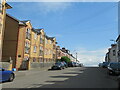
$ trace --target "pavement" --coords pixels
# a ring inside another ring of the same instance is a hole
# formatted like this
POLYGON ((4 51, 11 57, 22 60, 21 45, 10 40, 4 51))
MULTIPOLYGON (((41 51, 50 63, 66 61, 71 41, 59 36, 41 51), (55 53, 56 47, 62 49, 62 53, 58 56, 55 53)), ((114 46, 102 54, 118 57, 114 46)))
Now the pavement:
POLYGON ((13 71, 16 77, 19 77, 29 75, 35 74, 40 72, 41 71, 46 71, 50 68, 45 68, 47 67, 43 68, 37 68, 29 70, 25 70, 17 71, 13 71))

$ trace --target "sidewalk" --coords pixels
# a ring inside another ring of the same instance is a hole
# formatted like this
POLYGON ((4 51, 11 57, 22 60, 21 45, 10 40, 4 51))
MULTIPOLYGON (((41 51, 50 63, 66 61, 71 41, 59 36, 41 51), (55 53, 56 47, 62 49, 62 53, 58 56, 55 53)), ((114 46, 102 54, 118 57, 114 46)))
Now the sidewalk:
POLYGON ((21 77, 22 76, 35 74, 42 71, 46 71, 50 68, 45 68, 47 67, 43 68, 37 68, 29 70, 24 70, 18 71, 14 71, 16 77, 21 77))

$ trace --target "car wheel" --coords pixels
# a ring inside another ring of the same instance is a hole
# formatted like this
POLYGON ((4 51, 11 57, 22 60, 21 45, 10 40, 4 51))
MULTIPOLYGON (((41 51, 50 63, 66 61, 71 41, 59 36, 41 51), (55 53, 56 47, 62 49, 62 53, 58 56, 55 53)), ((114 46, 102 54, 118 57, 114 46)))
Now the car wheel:
POLYGON ((10 75, 8 82, 9 80, 9 82, 13 81, 15 77, 13 73, 11 74, 10 75))
POLYGON ((61 66, 60 69, 61 70, 62 70, 61 66))
POLYGON ((110 75, 112 75, 112 72, 110 71, 107 73, 110 75))

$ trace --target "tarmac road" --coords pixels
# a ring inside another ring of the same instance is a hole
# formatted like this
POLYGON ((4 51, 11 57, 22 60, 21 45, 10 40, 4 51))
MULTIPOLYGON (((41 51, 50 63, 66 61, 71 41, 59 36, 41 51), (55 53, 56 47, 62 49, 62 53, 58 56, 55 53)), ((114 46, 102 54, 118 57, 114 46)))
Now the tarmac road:
MULTIPOLYGON (((63 70, 49 70, 51 71, 45 70, 41 71, 37 70, 29 72, 29 71, 24 74, 20 76, 18 75, 13 82, 8 82, 2 83, 2 86, 3 90, 6 88, 29 88, 27 89, 32 88, 118 88, 117 76, 110 76, 107 74, 107 70, 105 68, 91 67, 75 67, 73 68, 67 68, 63 70)), ((24 73, 23 71, 22 73, 24 73)))

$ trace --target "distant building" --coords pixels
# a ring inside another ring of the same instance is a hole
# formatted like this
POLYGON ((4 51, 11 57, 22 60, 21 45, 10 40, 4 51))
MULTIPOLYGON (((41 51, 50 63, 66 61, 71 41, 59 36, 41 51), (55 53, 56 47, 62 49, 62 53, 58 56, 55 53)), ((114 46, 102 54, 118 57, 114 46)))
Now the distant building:
POLYGON ((120 61, 120 34, 116 40, 117 44, 117 59, 119 63, 120 61))
POLYGON ((109 48, 107 53, 106 54, 105 61, 110 62, 117 62, 117 44, 111 44, 111 48, 109 48))
POLYGON ((118 3, 118 36, 116 40, 117 44, 117 59, 119 63, 120 61, 120 20, 119 22, 120 18, 120 0, 118 3))

